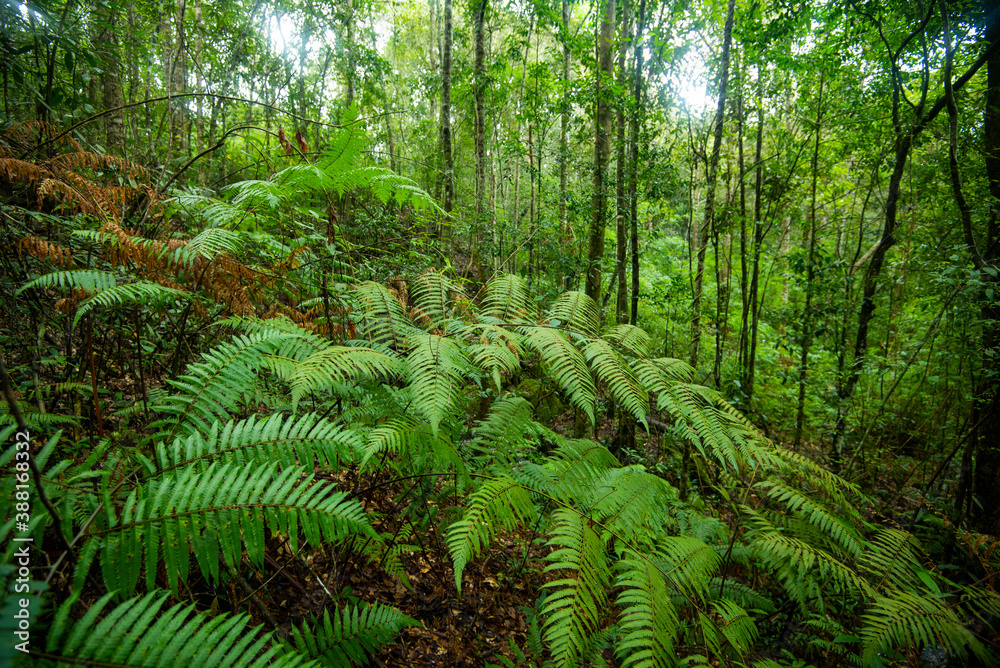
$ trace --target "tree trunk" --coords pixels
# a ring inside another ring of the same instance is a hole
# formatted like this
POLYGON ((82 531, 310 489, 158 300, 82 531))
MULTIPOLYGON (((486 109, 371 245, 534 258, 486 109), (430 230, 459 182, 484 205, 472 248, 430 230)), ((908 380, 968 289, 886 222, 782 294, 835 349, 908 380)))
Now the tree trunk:
POLYGON ((585 289, 586 294, 596 301, 600 300, 602 273, 602 261, 604 253, 604 237, 607 195, 606 190, 606 170, 610 148, 610 142, 612 119, 611 108, 606 89, 613 79, 613 71, 611 53, 616 9, 615 0, 606 0, 605 10, 597 39, 597 55, 598 67, 596 75, 595 130, 595 154, 593 180, 592 215, 587 258, 587 277, 585 289))
MULTIPOLYGON (((92 17, 96 24, 93 33, 95 41, 94 46, 100 57, 103 67, 98 79, 101 99, 104 110, 113 110, 123 105, 118 38, 114 27, 118 20, 118 12, 111 6, 97 6, 92 17)), ((105 116, 104 122, 107 152, 125 155, 125 133, 123 112, 119 110, 105 116)))
POLYGON ((799 370, 797 414, 793 449, 798 450, 801 442, 804 423, 806 396, 806 386, 808 367, 808 355, 812 340, 813 320, 812 300, 814 291, 817 231, 817 193, 819 162, 819 153, 822 130, 823 100, 823 91, 824 79, 821 71, 818 93, 814 148, 812 160, 812 171, 810 217, 808 229, 808 249, 806 275, 805 295, 802 318, 801 349, 799 370))
POLYGON ((485 65, 485 16, 489 0, 481 0, 476 4, 474 20, 474 84, 473 88, 474 104, 475 190, 475 221, 472 244, 474 260, 478 271, 480 283, 486 281, 486 272, 481 255, 480 245, 483 235, 483 229, 488 225, 486 201, 486 157, 485 124, 485 99, 487 84, 485 65))
POLYGON ((560 125, 559 184, 559 220, 564 244, 571 243, 573 236, 567 213, 568 198, 567 185, 567 171, 569 158, 568 137, 568 128, 570 120, 569 86, 570 82, 570 29, 569 6, 568 0, 562 0, 563 54, 563 78, 566 88, 562 106, 560 125))
POLYGON ((451 80, 452 58, 452 0, 444 0, 444 27, 441 70, 442 75, 441 126, 442 148, 444 159, 444 196, 443 207, 446 214, 445 225, 450 225, 451 213, 453 209, 454 197, 452 141, 451 112, 451 80))
POLYGON ((764 121, 763 92, 762 82, 758 110, 758 123, 755 150, 754 230, 751 275, 748 301, 751 318, 745 376, 743 382, 746 395, 745 401, 747 406, 751 405, 754 390, 756 350, 758 338, 760 310, 758 304, 760 265, 760 257, 762 250, 764 231, 762 212, 762 201, 763 169, 762 152, 764 121))
MULTIPOLYGON (((626 269, 628 238, 628 231, 630 227, 630 207, 627 197, 626 175, 630 173, 626 163, 627 148, 626 143, 626 129, 624 100, 620 97, 617 106, 616 187, 616 270, 618 277, 618 285, 616 303, 616 322, 620 324, 627 323, 629 315, 628 306, 628 287, 626 279, 626 269)), ((625 91, 627 84, 626 60, 629 40, 626 36, 631 32, 631 0, 625 0, 624 5, 618 57, 618 81, 621 89, 625 91)))
POLYGON ((718 170, 723 132, 726 97, 728 82, 730 53, 735 6, 735 0, 729 0, 725 25, 720 69, 718 102, 714 122, 714 134, 713 149, 709 159, 704 220, 699 236, 701 240, 698 246, 697 271, 695 278, 692 306, 692 335, 690 349, 690 363, 694 368, 698 365, 701 330, 701 304, 704 275, 705 257, 708 236, 714 223, 715 206, 718 170))
POLYGON ((639 296, 639 262, 638 237, 638 170, 641 115, 643 111, 642 97, 643 87, 643 72, 644 60, 642 48, 640 43, 645 27, 646 0, 640 0, 639 12, 633 44, 635 66, 633 98, 634 106, 630 129, 631 139, 630 149, 631 153, 629 165, 630 171, 629 181, 630 231, 631 273, 631 285, 630 324, 636 326, 639 296))
MULTIPOLYGON (((169 82, 170 95, 182 95, 186 90, 188 52, 186 38, 185 23, 184 25, 186 4, 185 0, 175 0, 174 29, 174 41, 172 47, 172 57, 170 61, 169 82)), ((171 117, 172 143, 177 155, 187 154, 187 115, 186 98, 170 100, 171 117)))
MULTIPOLYGON (((997 289, 997 274, 1000 269, 1000 50, 995 48, 987 63, 987 89, 984 119, 984 153, 991 203, 985 238, 980 246, 986 249, 982 259, 981 281, 982 353, 982 365, 975 395, 974 415, 976 455, 974 488, 979 500, 978 511, 973 514, 973 525, 979 532, 1000 535, 1000 359, 1000 305, 995 297, 990 298, 987 291, 995 293, 997 289)), ((1000 39, 1000 18, 995 11, 986 39, 994 47, 1000 39)))

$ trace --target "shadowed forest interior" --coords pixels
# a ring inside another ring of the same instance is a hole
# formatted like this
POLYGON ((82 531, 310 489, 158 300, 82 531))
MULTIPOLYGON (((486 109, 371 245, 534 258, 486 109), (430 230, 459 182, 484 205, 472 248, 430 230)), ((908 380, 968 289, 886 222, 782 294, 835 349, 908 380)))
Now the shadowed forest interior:
POLYGON ((5 400, 0 405, 0 664, 19 666, 487 666, 509 668, 721 666, 737 668, 998 666, 1000 653, 1000 9, 990 0, 339 0, 113 0, 0 2, 0 376, 5 400))

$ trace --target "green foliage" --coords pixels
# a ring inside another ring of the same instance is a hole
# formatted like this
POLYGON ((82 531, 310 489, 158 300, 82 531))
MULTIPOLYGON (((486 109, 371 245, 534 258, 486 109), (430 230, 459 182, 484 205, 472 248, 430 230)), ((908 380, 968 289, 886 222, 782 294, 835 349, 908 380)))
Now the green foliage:
MULTIPOLYGON (((766 619, 791 601, 802 620, 802 646, 829 649, 830 637, 857 639, 832 644, 861 664, 900 648, 941 646, 958 656, 988 654, 966 625, 1000 609, 995 596, 982 590, 957 604, 943 602, 947 581, 924 566, 925 556, 911 533, 867 524, 855 508, 865 500, 856 487, 771 443, 715 391, 691 383, 691 368, 677 360, 651 357, 649 335, 632 326, 612 326, 599 335, 586 297, 560 298, 544 324, 530 322, 530 299, 505 313, 498 298, 487 298, 482 312, 458 300, 459 289, 435 271, 418 278, 409 303, 402 290, 365 282, 350 293, 359 339, 341 346, 285 319, 228 319, 224 324, 239 330, 170 383, 173 393, 153 403, 160 415, 147 444, 130 456, 139 466, 88 473, 107 445, 79 470, 62 463, 45 474, 66 480, 52 495, 71 511, 63 521, 68 534, 89 516, 73 580, 84 583, 91 564, 98 564, 109 595, 68 633, 55 633, 50 654, 124 659, 146 643, 167 657, 201 650, 173 644, 168 629, 227 636, 245 617, 203 619, 187 607, 165 610, 161 586, 178 595, 192 585, 192 558, 202 579, 217 587, 245 561, 263 569, 270 539, 286 540, 291 552, 322 545, 351 549, 407 583, 404 536, 385 542, 361 501, 331 483, 350 465, 361 475, 450 480, 454 486, 420 488, 421 499, 466 498, 444 534, 460 596, 469 562, 484 555, 499 535, 536 534, 545 547, 547 581, 538 604, 538 634, 555 667, 580 666, 610 648, 627 668, 675 665, 678 660, 748 663, 763 640, 766 619), (593 440, 568 438, 536 421, 531 402, 509 390, 529 368, 547 388, 594 420, 599 401, 613 403, 625 419, 669 421, 663 445, 687 444, 705 495, 717 495, 724 512, 682 497, 669 482, 638 464, 623 465, 607 447, 593 440), (125 638, 121 651, 78 639, 76 628, 94 631, 101 624, 125 638), (107 611, 112 595, 125 599, 141 588, 149 593, 107 611), (83 480, 99 481, 99 498, 83 495, 83 480), (261 396, 275 404, 268 416, 255 416, 261 396), (308 399, 317 412, 295 412, 308 399)), ((364 663, 411 620, 389 607, 352 603, 296 629, 280 655, 289 662, 313 659, 326 666, 364 663)), ((519 281, 500 276, 488 289, 518 300, 519 281)), ((66 625, 65 607, 55 622, 66 625)))
POLYGON ((375 605, 371 606, 347 606, 341 611, 337 611, 332 615, 325 609, 322 620, 313 620, 312 628, 308 625, 293 629, 294 645, 300 654, 317 660, 318 664, 332 668, 346 668, 353 665, 367 664, 370 656, 376 654, 384 644, 391 641, 399 631, 407 626, 419 626, 418 622, 387 606, 375 605))
POLYGON ((303 538, 314 545, 339 541, 351 535, 376 536, 360 503, 325 482, 317 481, 302 468, 289 468, 279 472, 276 464, 249 469, 237 464, 213 464, 201 473, 191 467, 161 476, 137 487, 126 499, 120 516, 112 518, 107 528, 94 533, 103 553, 101 563, 108 589, 128 596, 137 587, 141 569, 145 566, 147 589, 155 588, 156 566, 162 556, 171 590, 177 592, 178 582, 186 582, 193 553, 204 577, 215 583, 219 578, 220 553, 230 570, 236 567, 244 550, 253 564, 262 565, 265 551, 265 530, 286 536, 293 552, 303 538))
POLYGON ((260 634, 258 628, 248 628, 249 617, 245 615, 208 617, 194 611, 194 606, 178 604, 166 609, 162 609, 169 596, 167 592, 152 591, 143 596, 129 599, 109 610, 105 610, 115 595, 109 593, 93 604, 82 618, 72 624, 68 622, 69 609, 77 597, 73 597, 60 609, 47 640, 46 653, 58 662, 155 668, 182 665, 217 667, 237 665, 250 667, 277 666, 284 668, 315 665, 301 655, 280 653, 272 641, 271 634, 260 634))

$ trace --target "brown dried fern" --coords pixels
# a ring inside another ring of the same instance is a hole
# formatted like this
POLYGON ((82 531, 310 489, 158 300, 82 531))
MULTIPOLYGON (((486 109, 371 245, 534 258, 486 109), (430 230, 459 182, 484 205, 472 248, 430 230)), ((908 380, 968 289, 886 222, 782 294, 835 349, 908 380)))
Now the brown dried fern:
POLYGON ((74 265, 74 259, 71 251, 55 243, 49 242, 34 236, 27 236, 20 241, 19 248, 22 252, 26 252, 39 259, 64 269, 71 269, 74 265))
POLYGON ((85 167, 95 170, 113 168, 135 179, 151 180, 151 174, 147 169, 128 160, 104 154, 85 151, 76 152, 63 154, 52 159, 52 164, 62 169, 73 170, 85 167))

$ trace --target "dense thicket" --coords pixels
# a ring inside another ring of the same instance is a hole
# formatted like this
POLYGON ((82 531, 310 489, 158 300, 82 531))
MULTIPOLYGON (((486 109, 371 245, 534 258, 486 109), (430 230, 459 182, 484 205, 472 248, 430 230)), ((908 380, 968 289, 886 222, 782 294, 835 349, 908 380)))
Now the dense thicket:
POLYGON ((987 1, 670 3, 653 0, 513 4, 353 0, 344 3, 43 1, 0 5, 3 116, 0 125, 0 298, 3 302, 0 533, 6 539, 4 635, 28 585, 33 660, 3 639, 0 656, 39 665, 351 665, 372 660, 393 665, 858 666, 997 663, 1000 556, 1000 11, 987 1), (31 538, 29 577, 13 557, 31 538))

